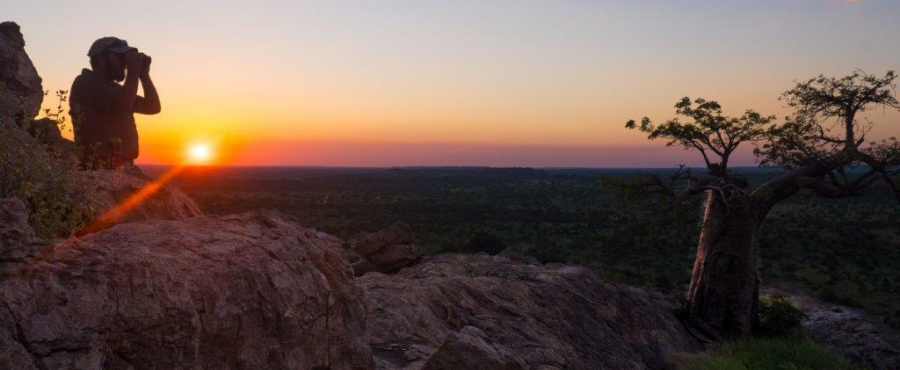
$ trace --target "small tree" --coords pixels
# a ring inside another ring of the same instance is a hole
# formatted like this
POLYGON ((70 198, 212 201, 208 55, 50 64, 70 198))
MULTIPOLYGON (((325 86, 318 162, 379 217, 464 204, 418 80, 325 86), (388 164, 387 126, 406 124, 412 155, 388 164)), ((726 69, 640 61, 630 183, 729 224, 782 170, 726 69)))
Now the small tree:
POLYGON ((706 193, 704 220, 687 295, 688 323, 695 331, 713 340, 744 335, 753 329, 758 319, 759 281, 757 273, 757 250, 759 230, 767 215, 776 204, 806 188, 823 197, 836 198, 857 195, 866 187, 880 180, 892 189, 900 201, 900 191, 892 178, 900 171, 900 142, 893 138, 878 142, 866 142, 866 135, 872 127, 871 122, 858 120, 860 113, 877 108, 900 108, 894 93, 896 75, 892 70, 882 78, 858 71, 842 78, 820 76, 798 84, 781 96, 796 112, 782 124, 775 124, 775 116, 764 116, 750 109, 740 117, 725 117, 720 106, 716 101, 682 99, 675 107, 677 114, 689 118, 688 123, 675 118, 656 126, 647 117, 638 124, 632 120, 625 127, 647 133, 650 140, 660 138, 668 140, 667 146, 678 145, 700 153, 706 166, 705 174, 695 174, 683 166, 672 176, 645 175, 629 185, 633 191, 662 194, 677 201, 701 193, 706 193), (756 144, 754 152, 761 165, 782 167, 785 172, 752 190, 747 180, 729 170, 729 159, 742 143, 756 144))

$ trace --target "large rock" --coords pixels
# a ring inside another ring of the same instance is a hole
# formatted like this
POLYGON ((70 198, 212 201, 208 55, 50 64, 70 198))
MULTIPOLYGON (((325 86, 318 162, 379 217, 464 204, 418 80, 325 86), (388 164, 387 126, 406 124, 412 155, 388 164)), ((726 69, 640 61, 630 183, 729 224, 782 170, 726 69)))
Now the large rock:
POLYGON ((893 370, 900 369, 900 335, 884 323, 870 317, 860 310, 825 303, 799 289, 784 285, 768 286, 764 291, 771 294, 784 294, 790 297, 794 304, 809 316, 804 325, 808 330, 812 340, 832 349, 851 362, 875 370, 893 370))
POLYGON ((24 49, 25 44, 23 36, 18 25, 12 22, 2 22, 0 26, 0 124, 10 124, 14 122, 30 122, 39 112, 43 97, 42 81, 30 59, 24 49))
POLYGON ((182 221, 155 221, 121 224, 81 239, 66 240, 43 249, 39 255, 5 266, 9 272, 0 283, 0 368, 23 369, 310 369, 330 362, 330 369, 372 369, 373 361, 365 336, 365 316, 362 291, 354 285, 352 272, 336 238, 285 221, 281 216, 267 213, 250 213, 236 216, 216 217, 196 217, 182 221))
POLYGON ((200 207, 194 201, 175 186, 165 181, 156 181, 144 175, 138 169, 126 170, 81 171, 79 175, 91 195, 89 199, 93 208, 97 210, 97 221, 77 233, 81 235, 100 230, 116 224, 152 220, 182 220, 201 215, 200 207))
POLYGON ((369 272, 375 271, 385 273, 393 273, 405 267, 419 262, 425 255, 424 249, 420 246, 415 244, 410 244, 406 245, 393 245, 385 247, 373 254, 363 258, 352 265, 356 276, 361 276, 369 272))
POLYGON ((499 367, 521 364, 524 368, 545 370, 632 369, 652 369, 664 366, 663 355, 669 351, 689 351, 699 346, 672 313, 676 304, 660 295, 609 282, 590 270, 579 267, 522 263, 505 256, 447 254, 437 256, 392 275, 369 273, 356 280, 365 291, 366 307, 369 315, 367 332, 379 369, 417 370, 428 364, 429 368, 462 369, 466 366, 447 367, 448 360, 464 354, 469 347, 473 355, 499 367), (471 327, 484 335, 469 335, 474 331, 471 327))
POLYGON ((355 250, 362 258, 353 265, 355 275, 359 276, 374 271, 385 273, 392 273, 418 262, 425 256, 424 248, 414 243, 416 238, 407 224, 400 222, 396 222, 384 229, 360 239, 355 245, 355 250))
POLYGON ((358 254, 365 257, 375 253, 388 246, 410 244, 415 241, 414 235, 408 225, 402 222, 397 222, 384 229, 360 239, 355 245, 355 249, 358 254))

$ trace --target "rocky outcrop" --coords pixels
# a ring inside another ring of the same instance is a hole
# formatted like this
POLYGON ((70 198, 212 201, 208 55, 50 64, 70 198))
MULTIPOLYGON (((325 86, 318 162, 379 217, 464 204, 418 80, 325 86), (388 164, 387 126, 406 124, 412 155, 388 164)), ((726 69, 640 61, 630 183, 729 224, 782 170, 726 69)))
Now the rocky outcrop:
POLYGON ((676 308, 674 303, 660 295, 609 282, 590 270, 571 266, 530 264, 502 256, 446 254, 437 256, 393 274, 370 273, 356 279, 365 292, 366 308, 369 314, 367 332, 379 369, 391 370, 436 369, 514 369, 518 368, 547 370, 558 369, 653 369, 663 367, 663 353, 695 349, 697 344, 671 312, 676 308), (466 353, 479 360, 470 363, 462 360, 466 353), (488 367, 472 367, 474 363, 493 364, 488 367))
MULTIPOLYGON (((342 255, 338 239, 297 225, 273 213, 250 213, 236 216, 196 217, 181 221, 153 221, 118 225, 82 239, 70 239, 47 246, 36 256, 3 265, 3 277, 0 281, 0 364, 13 369, 307 369, 327 365, 332 369, 371 369, 373 365, 369 345, 361 334, 365 332, 365 313, 361 291, 354 283, 350 265, 342 255)), ((12 215, 22 211, 13 203, 12 215)))
POLYGON ((415 237, 408 225, 402 222, 397 222, 388 227, 361 239, 355 244, 354 249, 362 258, 352 266, 357 277, 366 273, 374 271, 385 273, 393 273, 404 267, 414 264, 420 261, 424 255, 424 249, 416 243, 415 237))
POLYGON ((810 336, 814 341, 833 349, 851 362, 876 370, 883 370, 900 369, 900 335, 883 323, 875 320, 859 310, 843 307, 833 307, 829 308, 812 309, 807 312, 809 317, 804 326, 809 330, 810 336))
POLYGON ((42 81, 24 49, 25 42, 19 26, 12 22, 1 22, 0 27, 0 124, 11 124, 15 122, 29 122, 38 114, 43 97, 42 81))
MULTIPOLYGON (((43 206, 41 216, 45 224, 72 224, 56 235, 65 236, 72 232, 82 235, 104 229, 115 224, 151 220, 182 220, 203 214, 198 205, 175 186, 165 181, 157 182, 141 173, 138 169, 116 170, 78 171, 73 142, 58 137, 53 145, 38 140, 20 127, 6 126, 0 130, 0 142, 4 151, 0 161, 0 183, 4 192, 0 196, 19 196, 31 207, 43 206), (48 205, 48 199, 54 203, 48 205)), ((31 212, 39 211, 32 207, 31 212)))
MULTIPOLYGON (((166 183, 161 183, 159 188, 136 208, 119 221, 123 223, 150 220, 181 220, 201 215, 200 207, 190 198, 174 185, 166 183)), ((96 187, 94 192, 101 195, 97 203, 101 208, 108 209, 123 203, 154 181, 139 172, 110 170, 84 172, 86 176, 91 176, 90 180, 96 187)))
POLYGON ((851 362, 875 370, 891 370, 900 369, 900 334, 883 323, 868 316, 862 311, 846 307, 828 304, 820 301, 807 293, 792 287, 779 285, 765 288, 764 291, 771 294, 783 294, 789 296, 798 308, 805 312, 808 317, 804 325, 807 329, 812 340, 832 349, 851 362))
POLYGON ((103 170, 78 172, 85 187, 91 195, 90 200, 92 207, 98 211, 98 222, 79 232, 79 235, 97 231, 115 224, 152 220, 182 220, 201 215, 200 207, 177 187, 164 181, 155 182, 135 168, 130 170, 103 170))

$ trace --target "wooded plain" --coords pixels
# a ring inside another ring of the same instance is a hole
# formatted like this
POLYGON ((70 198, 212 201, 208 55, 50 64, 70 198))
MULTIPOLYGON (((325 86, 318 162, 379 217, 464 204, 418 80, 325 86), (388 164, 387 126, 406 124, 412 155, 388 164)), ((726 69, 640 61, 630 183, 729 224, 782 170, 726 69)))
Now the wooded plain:
MULTIPOLYGON (((683 295, 689 281, 702 215, 702 198, 677 209, 663 210, 650 197, 645 201, 627 202, 601 183, 602 176, 629 176, 647 172, 668 173, 674 170, 617 169, 445 168, 234 168, 199 167, 187 169, 176 182, 209 213, 226 214, 270 207, 292 215, 304 224, 341 237, 347 247, 365 233, 377 231, 398 220, 409 224, 429 251, 496 252, 508 247, 547 262, 561 262, 589 266, 612 280, 656 289, 675 295, 683 295)), ((787 284, 806 289, 826 301, 864 309, 895 328, 900 328, 900 239, 900 207, 888 187, 875 186, 864 196, 833 200, 801 195, 777 206, 765 222, 760 237, 760 274, 763 284, 787 284)), ((774 169, 740 168, 735 170, 756 185, 781 173, 774 169)), ((148 167, 148 174, 162 173, 163 167, 148 167)))

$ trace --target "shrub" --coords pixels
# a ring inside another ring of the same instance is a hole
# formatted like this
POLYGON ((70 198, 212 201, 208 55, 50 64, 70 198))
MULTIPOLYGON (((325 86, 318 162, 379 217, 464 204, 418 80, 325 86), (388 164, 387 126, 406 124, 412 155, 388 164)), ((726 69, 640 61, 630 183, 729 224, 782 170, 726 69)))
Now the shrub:
POLYGON ((759 333, 765 336, 784 336, 802 333, 804 329, 803 322, 808 316, 792 304, 788 296, 778 294, 761 297, 759 304, 759 314, 760 318, 759 333))
POLYGON ((53 141, 37 135, 41 140, 34 137, 28 131, 33 123, 29 121, 24 125, 0 123, 0 197, 15 197, 21 199, 27 206, 29 213, 29 222, 39 236, 46 238, 69 236, 92 219, 95 213, 88 200, 87 182, 85 176, 80 176, 77 170, 78 158, 68 140, 53 141))

